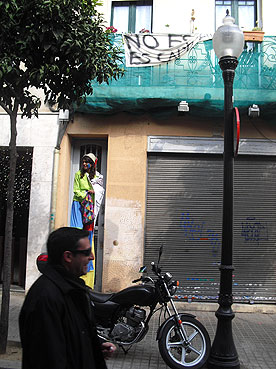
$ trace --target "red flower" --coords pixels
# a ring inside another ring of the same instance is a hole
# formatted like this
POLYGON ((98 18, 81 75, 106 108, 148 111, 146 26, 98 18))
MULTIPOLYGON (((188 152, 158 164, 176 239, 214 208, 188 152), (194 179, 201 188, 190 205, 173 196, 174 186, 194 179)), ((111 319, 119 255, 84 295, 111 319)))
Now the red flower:
POLYGON ((140 30, 139 33, 149 33, 151 32, 147 29, 144 28, 140 30))
POLYGON ((113 26, 108 26, 110 27, 106 27, 106 31, 109 33, 116 33, 118 30, 113 26))

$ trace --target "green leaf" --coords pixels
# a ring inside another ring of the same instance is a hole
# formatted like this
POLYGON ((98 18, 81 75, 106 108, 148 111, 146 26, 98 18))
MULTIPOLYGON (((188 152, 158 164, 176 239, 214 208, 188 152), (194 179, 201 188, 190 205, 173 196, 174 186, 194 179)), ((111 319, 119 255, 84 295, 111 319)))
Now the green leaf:
POLYGON ((29 116, 37 113, 39 106, 27 91, 32 87, 41 88, 45 91, 45 100, 54 102, 58 99, 58 104, 61 106, 84 102, 86 93, 92 94, 91 80, 97 79, 100 83, 115 78, 119 78, 124 72, 119 66, 121 59, 121 51, 118 47, 114 47, 105 33, 102 17, 96 10, 96 6, 100 5, 101 1, 95 0, 40 0, 26 1, 11 0, 7 1, 0 1, 0 16, 1 20, 0 37, 1 50, 0 59, 0 91, 1 101, 11 108, 16 98, 24 115, 29 116))

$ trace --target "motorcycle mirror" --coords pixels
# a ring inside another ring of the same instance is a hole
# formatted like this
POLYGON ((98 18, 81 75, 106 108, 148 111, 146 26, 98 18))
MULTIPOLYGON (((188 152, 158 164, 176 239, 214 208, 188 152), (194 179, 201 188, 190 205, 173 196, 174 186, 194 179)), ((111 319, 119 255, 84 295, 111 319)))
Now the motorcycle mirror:
POLYGON ((139 273, 146 273, 147 271, 147 267, 146 266, 142 266, 139 271, 139 273))
POLYGON ((156 266, 154 262, 151 262, 152 271, 155 273, 157 272, 157 270, 156 266))
POLYGON ((162 244, 159 249, 159 254, 158 261, 157 265, 159 265, 160 259, 163 252, 163 244, 162 244))

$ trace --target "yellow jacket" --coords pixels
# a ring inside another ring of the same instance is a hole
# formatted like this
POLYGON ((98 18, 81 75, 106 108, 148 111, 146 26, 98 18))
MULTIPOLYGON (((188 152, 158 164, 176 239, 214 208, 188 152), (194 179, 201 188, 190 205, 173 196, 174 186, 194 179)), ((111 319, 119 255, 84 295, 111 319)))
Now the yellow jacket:
POLYGON ((76 201, 81 202, 85 197, 87 191, 93 188, 86 174, 81 178, 81 172, 80 170, 75 173, 75 174, 73 190, 74 192, 74 196, 73 201, 76 201))

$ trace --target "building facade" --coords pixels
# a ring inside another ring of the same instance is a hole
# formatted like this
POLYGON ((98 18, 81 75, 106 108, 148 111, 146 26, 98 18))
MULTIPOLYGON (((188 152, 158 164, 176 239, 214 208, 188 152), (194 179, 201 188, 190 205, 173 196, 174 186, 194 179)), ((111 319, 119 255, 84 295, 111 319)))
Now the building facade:
MULTIPOLYGON (((58 113, 52 113, 46 107, 40 111, 39 118, 28 119, 18 116, 17 125, 17 150, 18 154, 16 176, 14 208, 15 212, 14 219, 13 256, 12 269, 12 284, 24 288, 32 283, 37 277, 38 273, 36 265, 36 258, 40 252, 45 249, 45 244, 50 227, 51 209, 51 203, 53 180, 54 150, 56 146, 59 126, 58 113)), ((1 153, 3 153, 1 164, 5 163, 5 171, 1 170, 1 233, 0 237, 1 241, 1 255, 0 259, 2 262, 3 251, 5 216, 5 192, 7 184, 8 169, 7 150, 10 139, 10 122, 8 114, 0 113, 1 134, 0 139, 1 153)))
POLYGON ((54 162, 54 150, 57 138, 57 116, 52 116, 56 131, 52 138, 49 172, 57 173, 54 192, 47 190, 48 198, 45 227, 39 243, 31 240, 35 231, 30 221, 29 226, 27 257, 26 290, 36 276, 35 257, 43 248, 50 222, 55 228, 69 224, 74 174, 79 168, 81 158, 84 153, 92 151, 99 157, 99 169, 105 177, 105 199, 98 221, 96 232, 96 288, 105 292, 116 291, 129 285, 137 275, 140 266, 156 260, 160 244, 164 246, 163 266, 182 282, 178 298, 214 301, 218 292, 222 213, 223 147, 223 84, 219 67, 212 48, 211 37, 227 7, 237 19, 243 30, 252 30, 256 24, 266 33, 262 42, 248 41, 237 68, 234 86, 235 105, 240 109, 241 123, 241 139, 239 153, 235 160, 234 209, 234 294, 237 301, 250 301, 273 302, 276 298, 274 266, 276 262, 275 212, 276 150, 275 106, 276 98, 274 81, 275 53, 273 48, 276 43, 270 8, 272 0, 254 1, 237 1, 199 0, 192 2, 159 0, 147 1, 114 1, 106 0, 100 10, 104 15, 107 25, 119 29, 113 38, 122 45, 122 33, 127 33, 137 43, 139 33, 148 48, 155 50, 163 37, 176 45, 183 35, 207 35, 206 39, 197 43, 186 53, 167 62, 164 56, 159 65, 126 67, 125 77, 107 86, 94 86, 94 94, 87 97, 87 103, 77 109, 64 134, 58 154, 59 160, 54 162), (254 118, 248 116, 248 107, 257 104, 261 115, 254 118), (181 101, 188 102, 189 112, 178 112, 178 106, 181 101))

